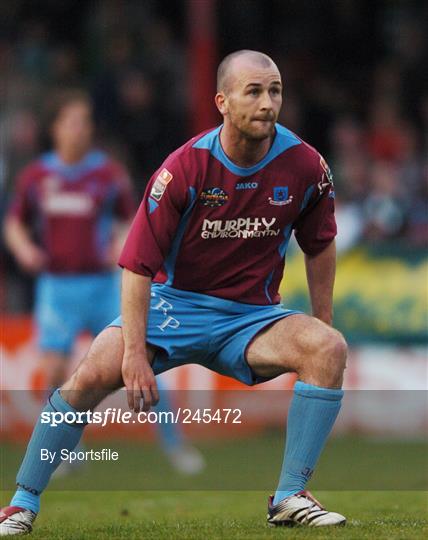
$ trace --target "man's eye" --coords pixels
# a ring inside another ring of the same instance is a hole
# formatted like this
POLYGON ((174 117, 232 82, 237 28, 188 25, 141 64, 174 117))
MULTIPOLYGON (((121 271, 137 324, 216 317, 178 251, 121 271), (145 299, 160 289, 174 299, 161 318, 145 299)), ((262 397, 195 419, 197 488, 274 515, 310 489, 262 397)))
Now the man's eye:
POLYGON ((271 93, 276 95, 280 94, 280 90, 277 88, 272 88, 271 91, 271 93))
POLYGON ((258 95, 259 91, 259 90, 255 88, 251 90, 250 93, 250 94, 254 96, 258 95))

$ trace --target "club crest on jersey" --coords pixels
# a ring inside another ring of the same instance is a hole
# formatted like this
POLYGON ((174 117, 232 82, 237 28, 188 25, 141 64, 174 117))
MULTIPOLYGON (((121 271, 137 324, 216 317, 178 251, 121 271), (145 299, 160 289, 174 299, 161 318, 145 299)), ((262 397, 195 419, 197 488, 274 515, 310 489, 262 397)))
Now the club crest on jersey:
POLYGON ((269 202, 271 205, 280 206, 287 205, 291 203, 293 199, 292 195, 288 196, 288 186, 277 186, 273 188, 273 197, 269 197, 269 202))
POLYGON ((173 179, 173 176, 165 167, 156 178, 153 184, 150 192, 150 196, 157 201, 161 199, 164 193, 169 182, 173 179))
POLYGON ((199 199, 202 205, 210 207, 219 207, 224 205, 228 201, 229 197, 227 193, 223 189, 216 187, 211 187, 213 188, 208 188, 202 191, 200 195, 199 199))

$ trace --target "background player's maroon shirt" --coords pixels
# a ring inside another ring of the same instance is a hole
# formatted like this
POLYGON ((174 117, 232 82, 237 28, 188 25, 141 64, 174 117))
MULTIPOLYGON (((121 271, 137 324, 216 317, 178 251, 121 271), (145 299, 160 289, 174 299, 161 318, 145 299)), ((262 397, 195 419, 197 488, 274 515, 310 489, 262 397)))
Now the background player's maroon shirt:
POLYGON ((48 271, 56 273, 95 273, 106 269, 111 263, 108 259, 108 251, 112 237, 114 217, 120 220, 129 220, 133 215, 135 208, 131 185, 125 170, 118 164, 99 151, 90 151, 80 162, 72 165, 65 165, 54 152, 43 155, 24 169, 17 180, 16 191, 8 213, 13 215, 36 232, 37 239, 48 255, 48 271))
POLYGON ((173 287, 241 302, 264 305, 279 302, 278 288, 283 274, 286 249, 293 229, 298 242, 305 254, 314 255, 322 251, 335 238, 334 195, 329 168, 317 151, 277 123, 275 138, 271 149, 262 161, 250 168, 239 167, 229 160, 221 146, 219 136, 221 126, 194 138, 169 156, 151 180, 132 226, 120 259, 120 265, 134 272, 153 277, 155 282, 165 283, 173 287))

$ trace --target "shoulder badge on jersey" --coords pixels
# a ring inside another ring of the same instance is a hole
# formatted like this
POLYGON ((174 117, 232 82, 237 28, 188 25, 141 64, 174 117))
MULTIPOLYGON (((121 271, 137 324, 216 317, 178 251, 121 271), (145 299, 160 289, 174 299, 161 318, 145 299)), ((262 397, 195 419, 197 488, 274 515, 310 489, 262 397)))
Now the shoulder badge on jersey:
POLYGON ((164 193, 169 182, 173 179, 173 175, 165 167, 156 178, 153 184, 150 192, 150 196, 157 201, 161 199, 164 193))
POLYGON ((320 164, 324 172, 321 179, 318 184, 318 187, 320 195, 328 188, 332 191, 333 183, 333 176, 329 166, 328 165, 324 158, 320 155, 320 164))

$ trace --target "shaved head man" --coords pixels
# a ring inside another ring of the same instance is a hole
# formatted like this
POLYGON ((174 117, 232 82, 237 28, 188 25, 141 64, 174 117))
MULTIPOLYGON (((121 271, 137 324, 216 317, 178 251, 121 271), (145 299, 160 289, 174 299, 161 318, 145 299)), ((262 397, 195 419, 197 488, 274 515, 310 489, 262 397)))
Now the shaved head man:
POLYGON ((282 104, 282 82, 280 73, 276 65, 270 57, 262 53, 249 50, 241 50, 228 55, 221 63, 218 69, 217 80, 217 92, 215 99, 217 107, 224 119, 224 127, 220 136, 223 147, 226 152, 234 161, 243 166, 250 166, 260 160, 268 152, 274 136, 275 126, 282 104))
MULTIPOLYGON (((329 169, 321 154, 277 121, 282 103, 282 78, 275 63, 262 52, 243 50, 228 55, 219 66, 215 103, 224 120, 221 125, 195 136, 167 157, 151 178, 118 263, 123 267, 122 292, 122 314, 99 335, 72 377, 55 394, 55 410, 61 412, 90 410, 112 391, 125 385, 130 409, 147 411, 159 398, 155 375, 183 364, 196 363, 251 386, 285 373, 296 372, 297 380, 288 413, 286 448, 275 495, 268 500, 268 524, 276 526, 300 524, 313 527, 345 524, 345 516, 324 509, 305 488, 339 412, 343 393, 341 389, 348 348, 342 335, 332 327, 332 304, 335 269, 335 243, 334 192, 329 169), (283 277, 287 249, 292 232, 304 253, 312 316, 286 308, 281 303, 279 288, 283 277)), ((49 445, 50 449, 74 448, 85 426, 77 426, 58 436, 52 427, 38 423, 17 478, 18 487, 26 492, 20 495, 21 507, 11 506, 3 510, 4 520, 0 527, 7 534, 31 530, 37 501, 56 465, 40 461, 40 444, 49 445)), ((45 414, 53 410, 53 403, 46 403, 45 414)))
POLYGON ((274 61, 270 57, 263 53, 251 50, 244 49, 232 53, 226 56, 220 64, 217 71, 217 92, 221 92, 228 93, 230 84, 230 80, 233 76, 236 61, 240 61, 244 65, 250 65, 266 69, 266 68, 275 67, 278 71, 279 81, 281 77, 274 61))

